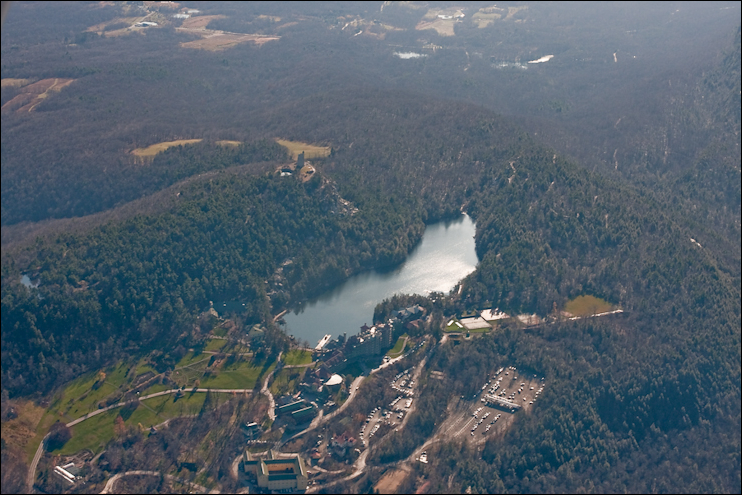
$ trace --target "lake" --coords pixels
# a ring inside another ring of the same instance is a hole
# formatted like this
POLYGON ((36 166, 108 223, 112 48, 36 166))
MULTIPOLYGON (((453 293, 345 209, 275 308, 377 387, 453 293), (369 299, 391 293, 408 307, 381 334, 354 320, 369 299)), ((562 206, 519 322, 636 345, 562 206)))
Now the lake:
POLYGON ((432 292, 448 293, 458 282, 475 269, 478 262, 474 241, 475 225, 468 215, 462 215, 460 219, 428 225, 421 241, 402 264, 393 270, 382 272, 372 271, 353 276, 341 285, 312 301, 303 304, 301 309, 284 315, 286 332, 300 340, 307 340, 313 348, 325 334, 331 334, 333 338, 346 332, 348 336, 358 333, 364 323, 372 324, 374 308, 382 300, 396 294, 418 294, 427 295, 432 292))

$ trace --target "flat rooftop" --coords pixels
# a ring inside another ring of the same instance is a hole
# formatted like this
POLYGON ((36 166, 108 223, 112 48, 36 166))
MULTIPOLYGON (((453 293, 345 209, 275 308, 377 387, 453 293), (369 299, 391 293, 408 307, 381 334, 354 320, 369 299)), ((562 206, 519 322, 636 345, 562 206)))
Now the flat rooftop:
POLYGON ((484 318, 480 317, 473 317, 471 318, 465 318, 460 320, 460 323, 468 330, 472 330, 486 328, 491 328, 491 326, 484 318))

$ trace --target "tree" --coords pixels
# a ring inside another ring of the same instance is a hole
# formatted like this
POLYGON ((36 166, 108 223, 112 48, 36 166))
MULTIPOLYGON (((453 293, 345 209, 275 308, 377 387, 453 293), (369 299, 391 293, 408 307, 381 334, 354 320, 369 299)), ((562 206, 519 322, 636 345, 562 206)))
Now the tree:
POLYGON ((46 443, 46 447, 47 451, 52 451, 60 448, 66 444, 72 437, 72 432, 63 422, 56 422, 51 428, 46 443))
POLYGON ((123 417, 120 415, 118 415, 115 420, 114 429, 115 434, 117 437, 121 437, 126 433, 126 429, 123 417))

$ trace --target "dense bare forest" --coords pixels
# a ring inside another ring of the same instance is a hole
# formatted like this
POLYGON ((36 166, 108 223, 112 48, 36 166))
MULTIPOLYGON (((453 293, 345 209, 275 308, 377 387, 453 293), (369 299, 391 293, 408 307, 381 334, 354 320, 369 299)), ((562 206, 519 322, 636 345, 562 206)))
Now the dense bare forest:
MULTIPOLYGON (((406 457, 430 435, 445 403, 435 399, 443 393, 470 394, 465 375, 492 362, 514 362, 554 377, 577 377, 578 391, 562 389, 543 411, 479 452, 455 444, 436 447, 437 463, 414 468, 433 491, 739 491, 741 371, 740 32, 738 4, 509 4, 499 9, 471 1, 457 6, 467 16, 449 20, 430 5, 397 3, 191 3, 199 14, 176 20, 167 6, 151 10, 159 26, 131 31, 128 27, 139 3, 14 4, 2 33, 2 379, 4 422, 9 399, 28 398, 41 402, 67 381, 121 359, 202 342, 198 319, 213 300, 245 300, 241 323, 266 325, 271 354, 288 349, 288 340, 272 316, 363 271, 399 264, 421 239, 425 225, 466 212, 476 221, 477 270, 465 279, 463 293, 446 301, 446 311, 459 312, 490 305, 514 312, 546 314, 579 294, 590 293, 622 307, 629 315, 620 321, 505 333, 432 354, 431 360, 449 379, 426 383, 410 434, 376 452, 371 461, 381 465, 406 457), (275 172, 293 161, 276 137, 328 146, 331 154, 311 160, 317 173, 305 182, 275 172), (195 48, 209 30, 258 37, 214 50, 195 48), (140 151, 159 142, 192 141, 146 157, 140 151), (422 16, 430 10, 436 28, 425 29, 422 16), (24 274, 38 287, 20 284, 24 274), (281 287, 268 284, 280 273, 281 287)), ((149 444, 132 432, 114 441, 103 459, 122 468, 141 468, 143 453, 167 449, 172 433, 149 444), (125 441, 136 453, 136 460, 120 462, 125 441)), ((3 439, 3 492, 22 491, 23 456, 3 439)), ((348 491, 372 489, 372 477, 365 476, 348 491)), ((198 429, 193 423, 182 423, 185 436, 198 429)), ((209 469, 224 474, 226 459, 209 469)), ((376 308, 387 313, 402 299, 376 308)), ((168 490, 163 480, 145 489, 168 490)), ((174 358, 165 351, 163 369, 174 358)))

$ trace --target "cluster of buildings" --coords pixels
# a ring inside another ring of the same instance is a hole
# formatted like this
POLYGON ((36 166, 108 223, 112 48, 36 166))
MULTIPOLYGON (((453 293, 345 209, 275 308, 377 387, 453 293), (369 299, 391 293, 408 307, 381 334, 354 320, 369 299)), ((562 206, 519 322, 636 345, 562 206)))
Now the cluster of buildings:
POLYGON ((320 394, 337 392, 343 382, 343 378, 340 375, 331 373, 323 366, 316 369, 308 370, 304 377, 304 381, 299 385, 303 392, 320 394))
POLYGON ((418 304, 397 311, 396 316, 383 323, 372 326, 363 325, 359 334, 348 337, 344 334, 340 336, 334 341, 329 342, 324 348, 328 356, 324 361, 323 365, 329 372, 336 373, 341 371, 351 362, 363 357, 380 355, 393 346, 399 333, 403 329, 419 329, 423 322, 422 318, 425 312, 424 308, 418 304))
POLYGON ((80 472, 80 468, 76 467, 74 463, 69 463, 63 466, 55 466, 53 472, 63 479, 73 485, 79 477, 80 472))

